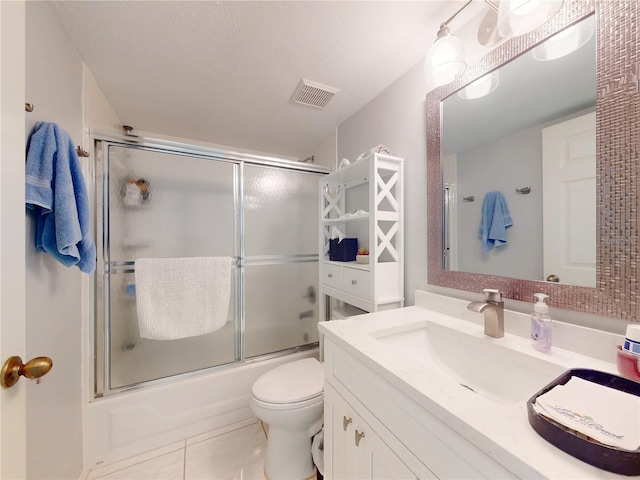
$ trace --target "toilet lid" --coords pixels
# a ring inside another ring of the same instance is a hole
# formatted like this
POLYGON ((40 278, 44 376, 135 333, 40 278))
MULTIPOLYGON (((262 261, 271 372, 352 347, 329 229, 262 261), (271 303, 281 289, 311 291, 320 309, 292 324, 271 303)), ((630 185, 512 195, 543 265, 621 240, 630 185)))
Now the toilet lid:
POLYGON ((252 393, 255 398, 268 403, 288 403, 301 402, 319 396, 323 390, 324 377, 322 364, 314 358, 308 358, 279 366, 263 374, 254 384, 252 388, 252 393))

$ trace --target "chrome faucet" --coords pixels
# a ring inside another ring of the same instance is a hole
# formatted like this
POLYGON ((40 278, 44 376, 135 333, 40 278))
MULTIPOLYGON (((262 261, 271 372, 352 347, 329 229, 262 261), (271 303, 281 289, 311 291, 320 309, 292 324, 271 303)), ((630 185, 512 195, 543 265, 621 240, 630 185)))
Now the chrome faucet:
POLYGON ((486 299, 484 302, 476 301, 469 303, 467 307, 469 310, 484 314, 484 334, 496 338, 502 338, 504 335, 504 302, 502 296, 502 292, 496 289, 482 289, 486 299))

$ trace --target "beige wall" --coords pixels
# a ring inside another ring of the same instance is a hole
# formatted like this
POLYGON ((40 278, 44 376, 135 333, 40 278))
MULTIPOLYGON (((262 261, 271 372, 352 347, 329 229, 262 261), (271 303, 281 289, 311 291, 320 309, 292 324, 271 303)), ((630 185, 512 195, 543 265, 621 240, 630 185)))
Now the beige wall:
MULTIPOLYGON (((29 215, 26 224, 26 304, 27 352, 28 358, 44 355, 53 358, 54 368, 40 383, 29 382, 27 389, 27 407, 29 414, 27 429, 27 478, 78 478, 82 470, 82 356, 82 305, 83 301, 82 274, 77 268, 67 268, 34 247, 35 223, 29 215)), ((26 2, 26 101, 35 105, 34 111, 26 116, 26 135, 30 135, 37 121, 55 122, 68 131, 75 142, 80 146, 82 135, 82 63, 45 2, 26 2)))
POLYGON ((426 127, 425 100, 426 88, 424 82, 423 66, 421 62, 401 77, 372 101, 338 127, 337 152, 337 159, 346 158, 353 162, 362 153, 380 144, 385 144, 393 155, 405 158, 405 184, 405 305, 413 305, 415 290, 426 288, 427 281, 426 145, 426 127))
POLYGON ((335 129, 327 138, 317 145, 315 147, 310 155, 314 155, 314 164, 328 167, 334 170, 337 168, 337 129, 335 129))

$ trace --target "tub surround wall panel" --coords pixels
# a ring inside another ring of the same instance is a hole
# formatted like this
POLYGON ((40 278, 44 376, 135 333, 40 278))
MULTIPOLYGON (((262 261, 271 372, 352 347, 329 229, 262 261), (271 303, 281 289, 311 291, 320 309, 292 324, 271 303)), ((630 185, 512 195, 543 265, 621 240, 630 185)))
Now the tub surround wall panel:
POLYGON ((288 362, 317 355, 316 349, 249 364, 222 369, 206 374, 197 375, 191 378, 173 381, 169 379, 168 383, 97 400, 88 405, 86 412, 87 447, 85 468, 89 469, 114 462, 197 435, 254 417, 248 404, 252 384, 266 371, 288 362))

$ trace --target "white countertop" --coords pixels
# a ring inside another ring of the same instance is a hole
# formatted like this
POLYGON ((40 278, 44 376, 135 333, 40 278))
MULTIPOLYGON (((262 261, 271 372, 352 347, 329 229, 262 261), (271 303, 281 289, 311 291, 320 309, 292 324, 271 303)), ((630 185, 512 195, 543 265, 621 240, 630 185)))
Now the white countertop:
MULTIPOLYGON (((527 417, 526 400, 513 404, 495 402, 461 388, 458 383, 430 374, 428 367, 419 362, 400 355, 374 337, 372 333, 390 328, 401 329, 429 321, 449 326, 479 337, 488 344, 496 343, 569 368, 587 368, 617 374, 615 349, 622 341, 622 336, 554 321, 554 346, 550 353, 539 353, 532 348, 528 337, 529 317, 523 314, 505 311, 505 337, 498 340, 482 335, 482 315, 465 310, 468 302, 425 292, 417 292, 415 306, 363 315, 345 320, 319 323, 320 331, 380 375, 384 379, 515 474, 523 478, 602 479, 640 478, 618 475, 592 466, 573 457, 550 444, 536 433, 530 425, 527 417)), ((478 363, 482 359, 469 359, 478 363)))

